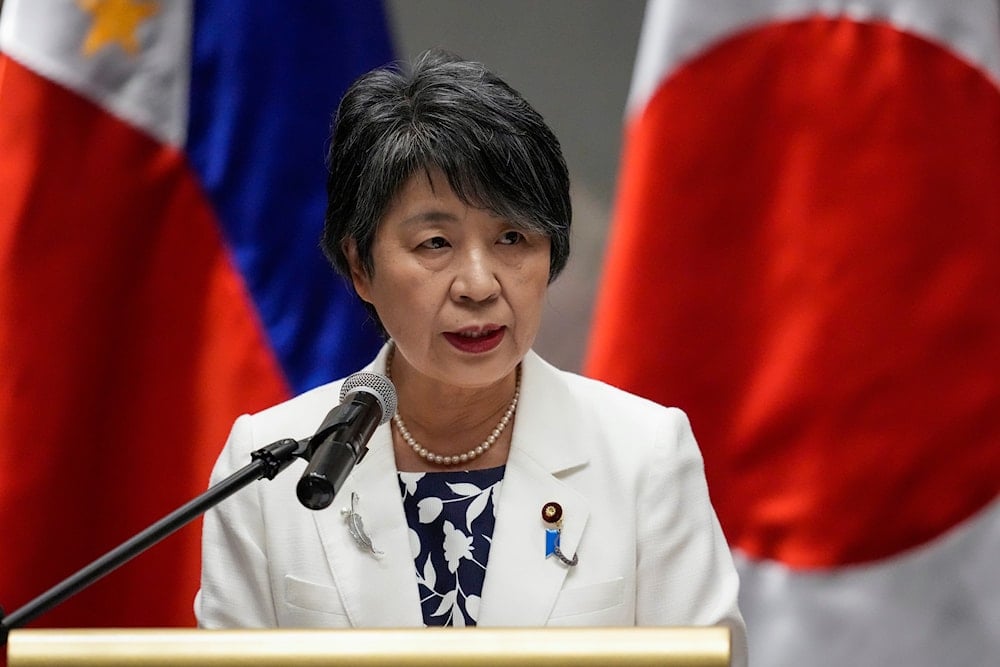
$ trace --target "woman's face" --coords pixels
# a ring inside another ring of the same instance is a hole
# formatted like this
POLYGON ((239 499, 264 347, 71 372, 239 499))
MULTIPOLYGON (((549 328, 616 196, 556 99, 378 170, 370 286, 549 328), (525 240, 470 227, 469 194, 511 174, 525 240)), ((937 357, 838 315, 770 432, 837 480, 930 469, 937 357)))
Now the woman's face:
POLYGON ((497 382, 511 373, 529 350, 538 331, 549 278, 550 239, 525 229, 486 210, 468 206, 455 195, 442 172, 418 170, 402 187, 382 219, 373 244, 373 275, 362 272, 355 247, 347 247, 357 294, 375 307, 387 332, 396 343, 398 355, 425 376, 458 387, 481 387, 497 382))

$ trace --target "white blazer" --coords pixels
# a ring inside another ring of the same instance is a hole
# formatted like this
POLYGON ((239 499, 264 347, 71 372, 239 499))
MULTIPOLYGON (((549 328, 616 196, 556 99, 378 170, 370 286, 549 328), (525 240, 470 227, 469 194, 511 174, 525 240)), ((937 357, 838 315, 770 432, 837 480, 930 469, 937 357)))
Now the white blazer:
MULTIPOLYGON (((676 626, 726 624, 733 629, 734 666, 746 664, 745 627, 737 606, 738 576, 708 496, 701 457, 685 414, 676 408, 665 408, 602 383, 556 369, 531 352, 523 361, 521 395, 513 425, 512 443, 497 506, 495 526, 477 622, 482 626, 676 626), (578 566, 568 567, 554 557, 546 558, 542 505, 554 500, 564 509, 561 551, 579 556, 578 566)), ((203 572, 194 610, 202 627, 406 627, 423 625, 414 560, 397 477, 389 423, 379 427, 370 441, 368 455, 354 469, 331 507, 320 511, 307 510, 296 499, 295 486, 306 463, 298 460, 273 480, 261 480, 233 495, 206 514, 203 526, 203 572), (350 535, 340 509, 349 505, 352 492, 359 496, 358 512, 381 558, 360 547, 350 535)), ((339 399, 340 381, 324 385, 258 414, 239 417, 212 473, 213 484, 250 462, 250 452, 279 439, 309 437, 339 399)), ((366 370, 384 374, 386 347, 366 370)))

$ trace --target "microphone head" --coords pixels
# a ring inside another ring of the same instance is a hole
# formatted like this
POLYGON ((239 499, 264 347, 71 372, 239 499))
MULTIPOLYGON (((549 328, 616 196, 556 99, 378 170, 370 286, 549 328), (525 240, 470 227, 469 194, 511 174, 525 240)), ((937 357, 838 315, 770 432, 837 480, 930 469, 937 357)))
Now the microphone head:
POLYGON ((380 374, 367 372, 358 372, 350 376, 344 381, 340 394, 340 399, 342 403, 348 394, 357 391, 363 391, 374 396, 378 402, 382 412, 382 416, 379 423, 381 425, 389 421, 395 413, 397 408, 397 394, 394 386, 388 378, 380 374))

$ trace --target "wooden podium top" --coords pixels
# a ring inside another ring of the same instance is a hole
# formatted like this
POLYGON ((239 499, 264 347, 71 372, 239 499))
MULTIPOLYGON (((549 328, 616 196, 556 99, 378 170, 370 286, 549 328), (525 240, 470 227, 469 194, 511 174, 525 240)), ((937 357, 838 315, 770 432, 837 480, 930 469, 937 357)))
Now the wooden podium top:
POLYGON ((479 667, 523 667, 536 664, 548 667, 603 667, 619 665, 674 667, 727 667, 730 663, 730 631, 723 627, 675 628, 642 628, 541 628, 519 629, 469 628, 301 630, 85 629, 64 630, 26 629, 11 631, 8 643, 8 667, 168 667, 186 666, 231 667, 261 664, 278 667, 326 665, 364 667, 452 667, 472 665, 479 667))

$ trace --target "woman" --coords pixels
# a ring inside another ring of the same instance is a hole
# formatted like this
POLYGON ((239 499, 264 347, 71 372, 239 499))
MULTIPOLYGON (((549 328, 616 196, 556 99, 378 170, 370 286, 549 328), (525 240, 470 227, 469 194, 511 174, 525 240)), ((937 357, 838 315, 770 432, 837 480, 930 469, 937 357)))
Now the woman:
MULTIPOLYGON (((329 154, 328 205, 323 245, 334 266, 349 279, 389 341, 367 370, 390 376, 398 391, 398 410, 392 422, 375 431, 366 458, 354 469, 335 501, 343 512, 306 510, 296 502, 294 470, 240 492, 205 516, 203 579, 195 611, 205 627, 484 625, 731 625, 737 665, 745 661, 743 623, 736 605, 738 582, 727 546, 709 501, 700 455, 684 414, 552 367, 530 350, 539 326, 547 287, 567 263, 571 217, 568 174, 558 142, 541 118, 517 93, 480 65, 430 51, 408 73, 383 68, 358 79, 341 102, 329 154)), ((247 463, 250 451, 283 437, 307 437, 337 400, 340 383, 335 381, 256 415, 239 418, 212 476, 218 479, 247 463)))

